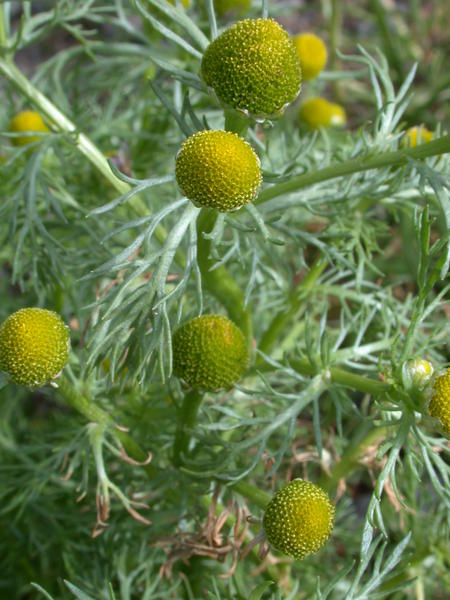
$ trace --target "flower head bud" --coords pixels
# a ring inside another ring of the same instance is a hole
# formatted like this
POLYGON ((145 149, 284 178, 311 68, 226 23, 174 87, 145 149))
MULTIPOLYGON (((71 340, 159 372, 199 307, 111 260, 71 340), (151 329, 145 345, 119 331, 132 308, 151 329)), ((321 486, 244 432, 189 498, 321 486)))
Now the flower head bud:
POLYGON ((276 549, 287 555, 299 559, 316 552, 326 544, 331 534, 334 524, 335 507, 324 490, 319 486, 301 479, 295 479, 287 484, 278 492, 273 497, 266 508, 263 519, 263 526, 269 543, 276 549))
POLYGON ((213 208, 223 212, 234 210, 255 199, 262 179, 259 159, 250 145, 235 133, 217 130, 206 130, 197 133, 188 138, 182 145, 176 160, 176 177, 178 184, 185 195, 197 206, 213 208))
POLYGON ((420 358, 416 358, 411 360, 406 363, 406 375, 408 379, 416 388, 420 389, 424 388, 427 383, 430 379, 433 374, 434 370, 432 364, 428 361, 424 359, 420 358))
POLYGON ((296 98, 300 90, 301 82, 301 72, 300 61, 295 47, 288 33, 274 19, 247 19, 238 22, 219 36, 209 45, 204 54, 201 67, 202 76, 207 85, 211 87, 219 100, 226 106, 234 108, 260 118, 277 116, 283 112, 284 108, 296 98))
POLYGON ((431 141, 434 135, 434 133, 430 131, 424 126, 416 126, 407 130, 404 135, 402 141, 402 145, 406 147, 415 147, 419 144, 423 143, 427 143, 431 141))
POLYGON ((293 39, 295 45, 300 59, 303 81, 307 81, 317 77, 324 67, 328 58, 328 53, 325 44, 321 38, 312 33, 303 33, 295 36, 293 39))
POLYGON ((300 119, 308 125, 312 129, 317 129, 320 127, 341 126, 345 124, 346 120, 346 116, 344 108, 339 104, 328 102, 325 98, 315 97, 306 101, 301 105, 299 113, 300 119))
POLYGON ((173 352, 173 367, 174 373, 192 387, 213 391, 223 388, 228 389, 244 375, 248 367, 249 361, 248 349, 244 335, 236 325, 226 317, 218 315, 205 315, 193 319, 180 327, 175 333, 172 340, 173 352))
POLYGON ((12 381, 18 384, 33 387, 39 387, 50 381, 60 373, 67 361, 70 348, 70 338, 68 328, 58 314, 52 311, 38 308, 24 308, 10 315, 0 327, 0 369, 7 373, 12 381))
POLYGON ((251 6, 251 0, 214 0, 214 6, 216 11, 219 16, 222 16, 229 12, 233 11, 239 14, 245 13, 251 6))
POLYGON ((439 419, 445 432, 450 435, 450 368, 448 368, 444 374, 436 378, 433 385, 432 392, 432 396, 428 407, 430 415, 439 419))
MULTIPOLYGON (((49 130, 39 113, 32 111, 24 111, 17 114, 12 120, 10 124, 10 131, 14 133, 31 132, 49 133, 49 130)), ((12 144, 19 146, 27 145, 40 140, 42 136, 33 136, 28 135, 24 136, 19 136, 12 138, 12 144)))

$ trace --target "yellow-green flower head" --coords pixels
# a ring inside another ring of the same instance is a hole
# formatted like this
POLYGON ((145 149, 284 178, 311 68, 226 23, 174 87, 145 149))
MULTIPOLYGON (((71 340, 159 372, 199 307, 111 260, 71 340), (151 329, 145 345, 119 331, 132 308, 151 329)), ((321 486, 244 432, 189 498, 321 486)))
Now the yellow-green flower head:
POLYGON ((334 525, 335 507, 325 491, 319 486, 301 479, 295 479, 287 484, 278 492, 273 497, 266 508, 263 519, 263 527, 269 542, 274 548, 294 558, 299 559, 316 552, 326 544, 331 534, 334 525))
POLYGON ((251 0, 214 0, 214 6, 216 11, 219 16, 222 16, 227 13, 233 11, 242 14, 246 12, 251 6, 251 0))
POLYGON ((321 127, 340 126, 344 125, 346 121, 346 114, 344 109, 341 105, 327 101, 326 99, 319 97, 315 97, 307 100, 301 105, 299 113, 300 119, 312 129, 317 129, 321 127))
POLYGON ((197 206, 213 208, 223 212, 234 210, 255 199, 262 180, 260 161, 250 144, 234 133, 220 130, 204 130, 189 137, 182 145, 176 159, 176 180, 183 193, 197 206))
POLYGON ((219 36, 209 45, 204 54, 201 67, 202 76, 207 85, 211 87, 219 100, 226 106, 240 110, 259 118, 265 118, 277 116, 283 112, 284 108, 296 98, 300 90, 301 82, 301 67, 297 51, 288 33, 274 19, 247 19, 238 22, 219 36))
POLYGON ((415 147, 421 143, 427 143, 431 141, 434 135, 434 133, 430 131, 424 126, 416 126, 407 130, 404 135, 402 142, 403 146, 415 147))
POLYGON ((444 374, 439 377, 437 377, 433 385, 431 400, 429 404, 429 414, 439 419, 445 432, 450 435, 450 367, 444 374))
POLYGON ((249 357, 246 341, 242 331, 231 321, 222 315, 205 315, 193 319, 180 327, 175 333, 172 340, 173 352, 173 367, 174 373, 192 387, 212 391, 224 388, 228 389, 242 377, 248 369, 249 357))
POLYGON ((10 315, 0 327, 0 369, 7 373, 12 381, 18 384, 31 387, 38 387, 45 384, 57 376, 66 364, 70 348, 70 338, 68 328, 58 314, 52 311, 38 308, 24 308, 10 315))
POLYGON ((325 44, 321 38, 312 33, 302 33, 294 37, 293 40, 300 58, 302 73, 302 80, 307 81, 317 77, 322 70, 324 68, 328 58, 328 53, 325 44))
MULTIPOLYGON (((33 111, 24 111, 17 114, 12 120, 10 124, 10 131, 15 133, 30 132, 37 132, 48 133, 49 131, 40 114, 33 111)), ((38 141, 43 138, 40 136, 32 136, 29 135, 25 136, 18 136, 11 139, 13 144, 19 146, 23 146, 38 141)))

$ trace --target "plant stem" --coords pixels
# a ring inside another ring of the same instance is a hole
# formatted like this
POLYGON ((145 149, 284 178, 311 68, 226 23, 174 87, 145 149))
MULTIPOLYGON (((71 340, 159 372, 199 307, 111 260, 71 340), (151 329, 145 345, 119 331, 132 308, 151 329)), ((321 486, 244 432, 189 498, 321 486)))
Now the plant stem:
POLYGON ((341 0, 332 0, 331 5, 330 34, 330 57, 328 66, 329 70, 335 70, 337 61, 337 49, 340 43, 340 38, 342 19, 342 15, 341 0))
POLYGON ((417 160, 450 152, 450 135, 446 135, 439 138, 412 148, 408 148, 350 160, 326 167, 317 171, 296 176, 287 181, 278 183, 262 191, 254 203, 261 204, 287 193, 295 192, 311 185, 349 174, 379 168, 406 165, 411 158, 417 160))
MULTIPOLYGON (((119 179, 112 171, 107 160, 102 153, 86 135, 78 131, 74 123, 67 118, 57 107, 26 78, 13 62, 0 56, 0 72, 25 96, 29 99, 42 115, 46 117, 55 130, 62 133, 70 134, 77 148, 121 195, 131 190, 130 184, 119 179)), ((132 205, 134 212, 140 216, 146 216, 150 214, 150 210, 139 196, 134 195, 132 205)), ((167 231, 160 223, 155 230, 154 234, 159 243, 163 244, 167 236, 167 231)), ((184 254, 179 248, 175 254, 175 261, 182 269, 186 262, 184 254)))
POLYGON ((238 111, 230 109, 226 109, 225 112, 225 130, 235 133, 242 137, 246 136, 249 125, 249 119, 245 115, 241 115, 238 111))
MULTIPOLYGON (((328 370, 330 381, 346 387, 366 393, 376 395, 385 392, 389 389, 389 385, 377 380, 362 376, 337 367, 329 367, 328 370)), ((289 359, 289 365, 296 371, 303 375, 315 375, 317 370, 307 359, 294 359, 289 359)))
POLYGON ((263 510, 265 509, 271 499, 272 496, 267 493, 262 491, 248 483, 242 480, 229 486, 233 491, 238 493, 244 497, 247 500, 253 503, 263 510))
MULTIPOLYGON (((98 406, 90 399, 79 393, 66 376, 62 375, 57 381, 59 394, 71 408, 83 415, 88 421, 98 423, 112 428, 116 437, 120 442, 128 456, 134 460, 140 462, 146 461, 147 455, 126 431, 118 429, 113 419, 108 413, 98 406)), ((154 478, 158 473, 158 469, 151 464, 147 464, 143 466, 150 478, 154 478)))
POLYGON ((197 390, 193 389, 184 396, 183 402, 177 417, 177 430, 175 436, 173 450, 173 461, 176 466, 180 466, 183 462, 183 456, 187 455, 190 439, 190 435, 189 430, 193 428, 195 424, 201 402, 204 395, 197 390))
POLYGON ((245 307, 245 297, 240 288, 224 266, 211 270, 215 263, 210 256, 211 246, 211 240, 204 237, 204 233, 209 234, 212 230, 217 218, 217 210, 202 209, 197 222, 197 259, 203 281, 212 295, 216 297, 226 309, 230 318, 238 325, 244 334, 247 340, 250 351, 251 349, 253 331, 251 311, 245 307))
POLYGON ((6 48, 7 44, 7 40, 5 28, 4 17, 3 7, 1 3, 0 5, 0 49, 5 48, 6 48))
POLYGON ((279 341, 281 334, 291 321, 304 302, 309 293, 327 265, 327 261, 324 257, 320 256, 315 261, 307 274, 297 288, 291 295, 289 301, 289 308, 276 314, 265 333, 263 335, 258 347, 260 351, 266 354, 270 351, 274 344, 279 341))
MULTIPOLYGON (((369 447, 386 438, 389 428, 387 427, 379 427, 371 429, 360 441, 352 440, 347 449, 344 453, 339 462, 335 463, 329 475, 325 475, 321 478, 320 485, 331 492, 336 488, 340 480, 347 478, 350 473, 358 466, 361 458, 369 447)), ((359 438, 361 436, 357 434, 359 438)))

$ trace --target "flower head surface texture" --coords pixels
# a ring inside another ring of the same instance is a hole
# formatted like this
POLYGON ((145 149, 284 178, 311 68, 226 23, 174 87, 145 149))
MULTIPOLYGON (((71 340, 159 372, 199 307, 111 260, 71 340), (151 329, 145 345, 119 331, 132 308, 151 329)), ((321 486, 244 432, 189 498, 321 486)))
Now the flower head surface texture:
POLYGON ((176 160, 176 177, 178 184, 185 195, 197 206, 213 208, 223 212, 234 210, 255 199, 262 179, 259 159, 250 144, 234 133, 218 130, 206 130, 197 133, 188 138, 182 145, 176 160))
POLYGON ((45 309, 35 308, 24 308, 10 315, 0 327, 0 369, 7 373, 12 381, 18 384, 30 387, 40 387, 58 375, 66 363, 70 348, 70 338, 68 328, 57 313, 45 309))
POLYGON ((300 59, 302 74, 302 80, 307 81, 316 78, 325 66, 328 58, 328 53, 325 44, 321 38, 312 33, 303 33, 295 36, 293 39, 295 45, 300 59))
MULTIPOLYGON (((10 124, 10 131, 15 133, 30 132, 37 132, 48 133, 49 131, 40 114, 33 111, 23 111, 14 116, 10 124)), ((13 145, 22 146, 41 140, 41 136, 28 136, 19 136, 12 138, 13 145)))
POLYGON ((332 103, 323 98, 315 97, 306 101, 301 105, 299 113, 299 118, 312 129, 317 129, 320 127, 341 126, 345 124, 346 120, 346 116, 344 108, 340 105, 335 103, 332 103))
POLYGON ((326 544, 331 534, 334 523, 335 507, 324 490, 319 486, 301 479, 295 479, 287 484, 278 492, 274 496, 267 506, 263 519, 263 526, 269 543, 276 549, 292 557, 299 559, 316 552, 326 544))
POLYGON ((450 367, 444 374, 436 378, 433 387, 432 395, 429 407, 429 413, 440 420, 445 432, 450 435, 450 367))
POLYGON ((173 352, 173 365, 174 373, 192 387, 212 391, 224 388, 228 389, 242 377, 248 369, 249 357, 245 337, 239 328, 226 317, 219 315, 205 315, 193 319, 180 327, 175 333, 172 340, 173 352))
POLYGON ((213 41, 204 52, 201 68, 202 76, 207 85, 213 89, 218 99, 225 105, 245 112, 257 118, 265 118, 277 116, 298 96, 301 84, 301 67, 297 51, 288 33, 274 19, 246 19, 237 22, 213 41))
POLYGON ((416 126, 407 130, 404 135, 403 140, 403 146, 415 147, 419 144, 423 143, 427 143, 431 141, 434 135, 434 133, 430 131, 424 126, 416 126))

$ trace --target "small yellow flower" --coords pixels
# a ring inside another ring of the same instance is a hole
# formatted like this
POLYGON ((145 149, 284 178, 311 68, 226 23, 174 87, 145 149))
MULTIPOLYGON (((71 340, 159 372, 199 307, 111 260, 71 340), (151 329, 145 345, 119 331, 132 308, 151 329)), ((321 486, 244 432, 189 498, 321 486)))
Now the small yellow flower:
POLYGON ((234 133, 220 130, 205 130, 190 136, 182 145, 176 160, 176 179, 183 193, 197 206, 215 208, 223 212, 234 210, 253 200, 256 196, 262 179, 259 159, 250 144, 234 133))
POLYGON ((0 327, 0 369, 7 373, 12 381, 18 384, 34 388, 45 384, 57 376, 63 368, 67 361, 70 348, 70 341, 69 330, 59 315, 53 311, 37 308, 24 308, 10 315, 0 327))
MULTIPOLYGON (((32 111, 24 111, 17 114, 12 120, 10 124, 10 131, 15 133, 30 132, 35 132, 48 133, 49 130, 39 113, 32 111)), ((20 136, 11 138, 14 145, 23 146, 40 140, 43 136, 20 136)))
POLYGON ((244 375, 248 368, 249 358, 246 340, 241 330, 229 319, 220 315, 204 315, 193 319, 181 326, 175 333, 172 340, 173 352, 173 366, 174 374, 182 379, 192 387, 213 391, 223 388, 228 389, 244 375))
POLYGON ((445 432, 450 435, 450 368, 448 368, 444 374, 436 378, 433 387, 431 400, 429 404, 429 411, 430 415, 439 419, 445 432))
POLYGON ((294 36, 293 40, 300 58, 302 73, 302 80, 307 81, 313 79, 323 70, 328 58, 328 53, 325 44, 321 38, 312 33, 303 33, 294 36))
POLYGON ((346 114, 344 109, 341 105, 327 101, 325 98, 315 97, 305 101, 301 106, 299 113, 300 119, 308 125, 312 129, 318 129, 319 127, 342 126, 346 123, 346 114))
POLYGON ((213 89, 216 96, 226 107, 232 107, 261 119, 279 116, 288 104, 295 100, 300 90, 301 82, 301 73, 300 60, 290 35, 274 19, 245 19, 238 22, 218 36, 207 48, 203 56, 201 67, 201 74, 206 84, 213 89))
POLYGON ((276 549, 289 556, 299 559, 316 552, 326 544, 331 534, 334 524, 335 508, 328 495, 320 486, 300 479, 295 479, 287 484, 273 496, 266 509, 263 518, 263 527, 269 543, 276 549))
POLYGON ((435 134, 423 126, 416 126, 407 130, 404 135, 402 142, 404 146, 408 147, 416 147, 417 144, 430 142, 435 134))

